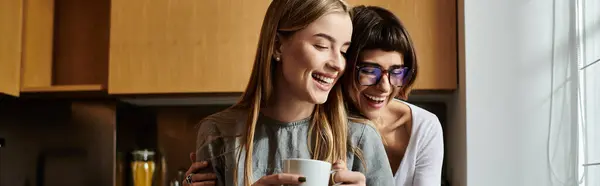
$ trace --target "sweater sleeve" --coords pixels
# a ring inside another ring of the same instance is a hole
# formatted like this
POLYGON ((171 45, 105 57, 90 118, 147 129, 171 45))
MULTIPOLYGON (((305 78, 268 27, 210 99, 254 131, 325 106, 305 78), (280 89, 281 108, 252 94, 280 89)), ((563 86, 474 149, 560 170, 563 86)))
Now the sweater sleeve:
POLYGON ((354 166, 356 166, 357 171, 361 172, 365 175, 366 179, 366 185, 371 186, 382 185, 380 186, 389 185, 394 185, 393 177, 390 166, 384 146, 382 142, 381 137, 375 128, 368 125, 364 125, 364 130, 361 137, 358 142, 358 147, 362 152, 364 162, 360 162, 359 158, 355 158, 354 166))
POLYGON ((217 181, 216 185, 225 185, 225 178, 224 171, 221 160, 218 156, 218 152, 220 152, 223 147, 222 144, 222 139, 218 130, 215 123, 210 121, 205 121, 201 123, 197 132, 196 145, 196 162, 204 161, 208 161, 210 166, 205 169, 200 170, 195 173, 215 173, 217 177, 217 181))
POLYGON ((434 118, 424 121, 429 123, 429 130, 421 137, 422 145, 419 145, 419 150, 417 156, 415 168, 415 172, 413 180, 413 186, 437 186, 441 185, 441 172, 443 161, 444 153, 443 134, 440 122, 435 116, 434 118))

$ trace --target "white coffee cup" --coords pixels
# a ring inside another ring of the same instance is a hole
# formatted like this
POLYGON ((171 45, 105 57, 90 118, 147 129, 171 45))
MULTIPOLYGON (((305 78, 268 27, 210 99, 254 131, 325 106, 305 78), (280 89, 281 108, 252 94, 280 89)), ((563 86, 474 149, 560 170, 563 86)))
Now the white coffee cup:
POLYGON ((291 158, 289 159, 285 159, 283 163, 283 172, 286 173, 298 174, 306 177, 306 182, 305 182, 299 186, 328 186, 332 172, 331 167, 332 169, 332 164, 328 162, 318 160, 295 158, 291 158))

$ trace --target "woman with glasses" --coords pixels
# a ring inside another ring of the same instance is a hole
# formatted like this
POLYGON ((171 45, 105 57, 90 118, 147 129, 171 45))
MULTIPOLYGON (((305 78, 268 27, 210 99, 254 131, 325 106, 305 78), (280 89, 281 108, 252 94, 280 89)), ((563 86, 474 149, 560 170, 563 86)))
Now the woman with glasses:
POLYGON ((348 50, 347 57, 347 70, 342 78, 344 100, 348 101, 347 107, 351 116, 358 118, 366 118, 372 121, 378 129, 382 137, 397 186, 439 186, 441 182, 441 171, 443 159, 443 139, 441 126, 439 120, 434 114, 399 99, 406 99, 417 75, 417 61, 414 48, 409 35, 406 29, 394 14, 383 8, 371 6, 358 6, 351 10, 353 26, 352 44, 348 50))
POLYGON ((187 173, 185 185, 243 185, 248 186, 297 185, 314 178, 303 175, 283 173, 283 159, 292 158, 315 159, 332 163, 337 171, 331 177, 331 184, 387 186, 393 184, 393 177, 380 136, 373 126, 357 122, 349 121, 344 105, 341 87, 336 83, 346 69, 345 53, 350 44, 352 33, 352 24, 347 5, 341 0, 274 0, 268 7, 260 34, 256 56, 249 83, 239 102, 233 106, 203 119, 198 130, 196 155, 191 158, 196 161, 187 173))

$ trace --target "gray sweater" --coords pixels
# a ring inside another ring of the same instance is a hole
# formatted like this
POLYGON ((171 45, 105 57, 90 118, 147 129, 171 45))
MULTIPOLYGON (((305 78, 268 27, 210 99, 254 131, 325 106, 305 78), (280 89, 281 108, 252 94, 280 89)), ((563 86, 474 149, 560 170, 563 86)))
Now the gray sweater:
MULTIPOLYGON (((245 132, 246 111, 235 109, 227 109, 227 110, 214 114, 206 118, 200 125, 198 132, 196 145, 197 161, 210 161, 213 169, 203 171, 215 172, 217 176, 217 185, 226 186, 234 186, 233 177, 234 171, 238 172, 238 184, 243 186, 243 172, 245 152, 242 148, 244 144, 240 136, 245 132), (241 162, 236 170, 237 154, 241 152, 241 162)), ((260 115, 256 127, 254 140, 253 159, 253 172, 252 181, 255 181, 266 175, 282 173, 282 160, 288 158, 311 158, 307 142, 307 136, 309 128, 309 118, 294 122, 282 122, 260 115)), ((362 150, 366 166, 362 164, 361 160, 350 151, 347 156, 347 165, 350 170, 362 172, 366 177, 368 186, 389 186, 394 185, 393 177, 386 153, 379 134, 374 127, 361 123, 349 122, 349 134, 348 139, 353 146, 362 150)))

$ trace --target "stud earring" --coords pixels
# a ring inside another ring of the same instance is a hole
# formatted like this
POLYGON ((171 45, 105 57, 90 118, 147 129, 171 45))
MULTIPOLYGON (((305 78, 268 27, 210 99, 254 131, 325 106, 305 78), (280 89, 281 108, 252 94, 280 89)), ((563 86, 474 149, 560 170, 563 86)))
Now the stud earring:
POLYGON ((280 61, 280 57, 276 57, 275 60, 279 62, 280 61))

